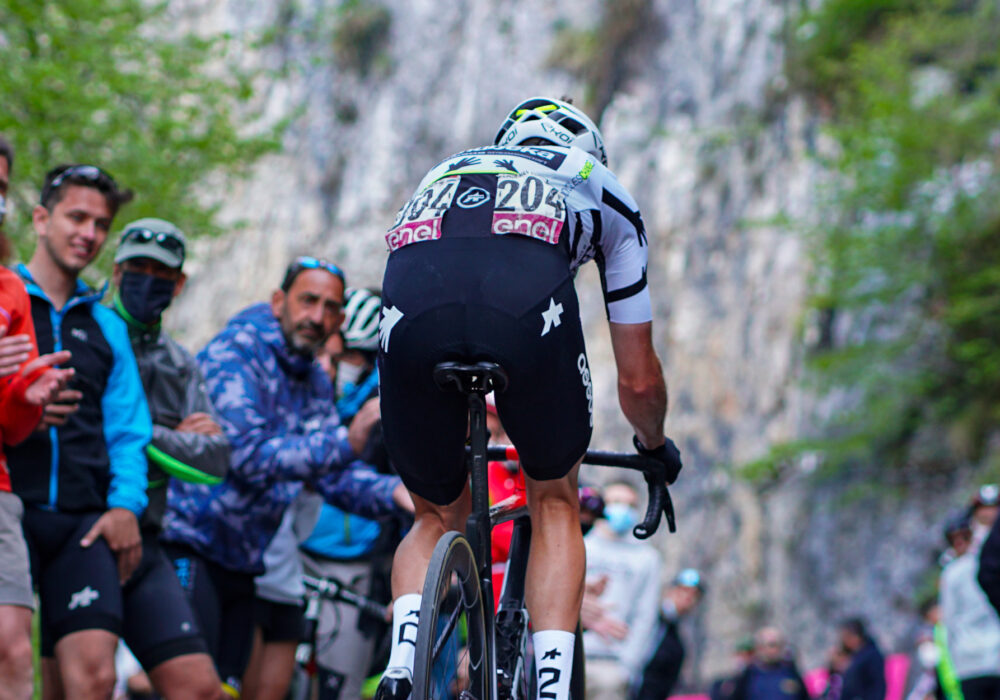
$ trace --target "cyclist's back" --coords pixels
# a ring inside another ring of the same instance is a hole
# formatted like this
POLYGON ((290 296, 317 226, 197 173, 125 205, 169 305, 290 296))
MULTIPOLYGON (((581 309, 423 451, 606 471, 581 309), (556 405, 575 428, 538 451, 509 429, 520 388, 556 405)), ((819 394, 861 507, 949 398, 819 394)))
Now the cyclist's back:
POLYGON ((439 163, 424 178, 413 197, 401 209, 386 238, 390 251, 384 281, 379 363, 384 431, 391 461, 415 499, 416 524, 397 552, 393 574, 394 646, 379 698, 406 697, 412 665, 412 625, 430 552, 446 529, 462 530, 470 505, 463 452, 468 419, 465 397, 440 391, 432 379, 434 365, 449 360, 497 362, 508 374, 508 389, 496 396, 497 409, 525 470, 533 536, 526 589, 535 632, 536 665, 554 699, 566 699, 583 581, 583 546, 579 523, 576 475, 593 430, 593 395, 573 277, 578 266, 592 258, 598 262, 619 370, 623 407, 644 445, 661 445, 666 392, 649 333, 651 308, 646 281, 647 238, 636 204, 604 164, 603 141, 597 128, 581 111, 559 100, 536 98, 518 105, 503 125, 494 145, 463 151, 439 163), (623 370, 620 354, 633 365, 623 370))

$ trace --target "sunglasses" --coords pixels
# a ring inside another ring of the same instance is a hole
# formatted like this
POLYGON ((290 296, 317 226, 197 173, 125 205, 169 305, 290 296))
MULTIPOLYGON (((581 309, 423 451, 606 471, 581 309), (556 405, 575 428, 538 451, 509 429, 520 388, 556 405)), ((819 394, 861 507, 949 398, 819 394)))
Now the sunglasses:
POLYGON ((185 247, 183 241, 170 232, 158 232, 144 228, 130 228, 123 233, 120 244, 130 241, 134 241, 145 244, 154 242, 160 247, 169 252, 174 253, 183 257, 185 254, 185 247))
POLYGON ((304 270, 321 269, 326 271, 340 279, 342 283, 346 286, 345 275, 341 268, 327 261, 310 256, 301 256, 293 261, 286 270, 285 276, 281 287, 285 292, 289 289, 297 276, 304 270))
POLYGON ((41 199, 43 204, 55 190, 59 189, 68 179, 77 179, 92 182, 100 189, 107 189, 112 190, 116 187, 115 180, 107 173, 97 166, 89 165, 74 165, 63 170, 57 175, 43 188, 41 199))

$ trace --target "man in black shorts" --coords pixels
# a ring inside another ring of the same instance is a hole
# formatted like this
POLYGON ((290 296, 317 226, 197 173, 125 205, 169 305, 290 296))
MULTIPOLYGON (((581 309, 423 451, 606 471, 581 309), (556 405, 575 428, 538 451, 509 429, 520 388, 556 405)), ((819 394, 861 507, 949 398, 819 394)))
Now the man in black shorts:
POLYGON ((62 165, 48 172, 32 219, 38 241, 30 262, 15 269, 27 287, 39 351, 70 350, 75 376, 56 402, 46 407, 39 430, 7 453, 12 485, 25 507, 23 526, 31 558, 32 578, 39 590, 43 655, 54 656, 68 698, 109 697, 114 686, 114 653, 122 627, 121 584, 128 580, 141 560, 141 540, 138 523, 146 507, 147 465, 143 450, 153 434, 148 409, 124 322, 99 302, 104 292, 91 290, 79 278, 80 272, 96 258, 107 238, 116 210, 131 198, 108 173, 93 165, 62 165))
POLYGON ((525 469, 533 536, 525 589, 539 677, 548 679, 546 697, 567 700, 584 576, 584 548, 579 522, 577 473, 592 432, 593 394, 573 280, 578 265, 594 257, 598 263, 611 329, 622 410, 636 432, 636 447, 664 461, 671 481, 680 469, 679 453, 663 432, 667 395, 661 367, 652 344, 650 300, 646 280, 648 242, 635 201, 607 169, 601 132, 584 113, 564 101, 535 97, 518 105, 504 122, 492 146, 468 150, 446 159, 428 173, 385 237, 391 250, 384 278, 379 361, 383 425, 390 458, 414 498, 417 522, 397 550, 393 569, 394 647, 376 698, 406 698, 411 688, 414 636, 404 623, 420 608, 420 593, 434 544, 447 530, 463 530, 471 502, 463 455, 468 407, 462 395, 437 389, 431 373, 436 363, 449 360, 498 362, 507 372, 510 386, 495 397, 499 414, 525 469))

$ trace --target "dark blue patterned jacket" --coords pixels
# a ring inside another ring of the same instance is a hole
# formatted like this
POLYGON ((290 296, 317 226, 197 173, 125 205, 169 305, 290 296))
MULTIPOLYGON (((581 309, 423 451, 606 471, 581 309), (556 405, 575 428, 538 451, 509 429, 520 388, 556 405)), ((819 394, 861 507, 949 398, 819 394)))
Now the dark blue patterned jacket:
POLYGON ((396 511, 390 495, 400 479, 377 474, 370 466, 359 461, 347 442, 347 429, 342 426, 333 402, 333 389, 327 376, 315 361, 289 351, 278 322, 267 304, 255 304, 236 315, 196 357, 206 378, 207 389, 231 446, 231 467, 224 482, 213 487, 171 480, 162 539, 186 545, 229 570, 257 575, 263 572, 263 552, 277 530, 287 506, 307 482, 331 504, 366 517, 376 517, 396 511))

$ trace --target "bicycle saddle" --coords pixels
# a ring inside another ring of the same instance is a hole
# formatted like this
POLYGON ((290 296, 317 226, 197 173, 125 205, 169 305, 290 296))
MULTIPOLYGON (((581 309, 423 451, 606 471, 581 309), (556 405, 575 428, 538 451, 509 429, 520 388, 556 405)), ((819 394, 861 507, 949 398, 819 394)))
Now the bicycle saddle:
POLYGON ((455 390, 465 394, 479 392, 484 394, 493 391, 502 392, 507 388, 508 378, 504 369, 496 363, 484 361, 470 364, 452 361, 439 363, 435 366, 433 372, 433 378, 438 387, 443 390, 455 390))

